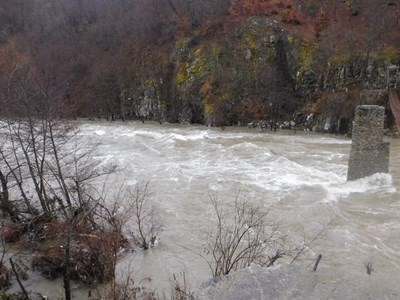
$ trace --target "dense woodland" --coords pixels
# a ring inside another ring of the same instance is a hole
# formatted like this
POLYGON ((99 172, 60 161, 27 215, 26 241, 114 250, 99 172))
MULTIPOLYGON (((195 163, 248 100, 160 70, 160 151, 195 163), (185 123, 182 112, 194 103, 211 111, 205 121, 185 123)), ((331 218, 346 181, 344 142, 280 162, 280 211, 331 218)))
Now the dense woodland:
POLYGON ((22 113, 21 106, 29 103, 40 110, 44 103, 57 107, 59 116, 118 119, 151 119, 160 121, 198 123, 213 125, 229 125, 270 118, 282 119, 298 111, 321 114, 332 117, 348 117, 352 114, 354 105, 364 101, 385 102, 385 94, 380 92, 388 86, 387 67, 400 62, 400 0, 208 0, 195 1, 179 0, 12 0, 0 0, 0 77, 1 115, 18 115, 22 113))

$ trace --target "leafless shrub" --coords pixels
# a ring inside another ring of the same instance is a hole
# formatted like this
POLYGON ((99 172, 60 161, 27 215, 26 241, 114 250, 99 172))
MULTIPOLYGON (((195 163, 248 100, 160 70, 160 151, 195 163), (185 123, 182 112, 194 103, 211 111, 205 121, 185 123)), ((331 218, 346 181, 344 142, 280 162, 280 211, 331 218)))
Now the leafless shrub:
POLYGON ((137 283, 134 278, 132 270, 130 264, 122 275, 121 275, 119 280, 113 281, 104 291, 100 292, 100 299, 121 300, 129 300, 133 299, 138 300, 154 300, 158 299, 156 293, 147 289, 142 287, 141 285, 144 281, 149 280, 149 278, 145 278, 137 283))
MULTIPOLYGON (((111 193, 105 185, 100 192, 98 192, 97 201, 97 207, 95 211, 97 222, 101 227, 105 231, 110 231, 122 235, 127 223, 132 216, 126 204, 125 200, 127 192, 127 187, 125 182, 120 185, 118 189, 112 189, 111 193)), ((106 181, 111 181, 108 177, 106 181)))
POLYGON ((151 292, 139 288, 130 273, 123 281, 117 280, 115 273, 118 257, 122 249, 130 246, 129 237, 132 239, 134 250, 138 247, 142 249, 147 249, 155 244, 158 235, 162 229, 158 210, 155 205, 149 182, 143 183, 139 183, 133 187, 128 186, 124 181, 118 188, 109 190, 107 186, 103 186, 102 190, 98 192, 97 201, 97 206, 95 210, 95 217, 98 228, 105 234, 109 233, 116 239, 114 242, 113 255, 108 256, 108 261, 114 273, 108 289, 106 299, 155 299, 155 294, 151 292))
POLYGON ((132 237, 137 244, 144 249, 148 249, 154 245, 158 238, 158 234, 162 231, 163 225, 160 219, 160 214, 151 192, 150 183, 146 182, 147 183, 137 184, 133 189, 129 189, 127 192, 126 204, 129 212, 132 214, 131 219, 131 224, 130 228, 132 237))
POLYGON ((142 183, 138 183, 133 187, 122 184, 117 191, 113 193, 103 192, 104 195, 99 197, 98 206, 96 213, 98 218, 102 220, 103 227, 116 233, 123 235, 127 232, 132 239, 135 246, 145 249, 152 247, 158 239, 158 234, 162 231, 163 227, 160 217, 159 209, 157 208, 153 194, 151 190, 151 185, 149 181, 142 183))
POLYGON ((46 277, 50 279, 58 278, 65 275, 65 268, 66 252, 68 255, 68 278, 79 281, 91 286, 95 285, 99 283, 103 283, 113 279, 115 274, 113 260, 116 247, 119 247, 118 242, 118 237, 110 233, 94 234, 79 234, 75 233, 69 239, 68 234, 61 239, 54 240, 51 247, 46 247, 40 251, 40 255, 34 257, 32 264, 33 269, 40 271, 46 277))
POLYGON ((181 272, 178 278, 174 273, 173 275, 172 288, 170 300, 190 300, 194 299, 194 297, 193 293, 190 289, 189 285, 187 281, 186 273, 185 272, 181 272))
POLYGON ((117 283, 115 289, 116 293, 107 295, 106 299, 119 300, 129 300, 133 299, 138 300, 157 300, 157 296, 155 292, 147 291, 147 290, 136 285, 135 282, 132 277, 130 277, 123 282, 117 283))
POLYGON ((216 196, 209 196, 212 203, 215 217, 215 223, 212 229, 206 233, 206 239, 205 254, 200 254, 207 262, 213 276, 225 275, 237 270, 248 266, 253 263, 263 266, 270 266, 278 259, 282 257, 287 253, 284 249, 285 235, 279 231, 278 226, 271 221, 267 219, 268 211, 264 211, 261 207, 256 206, 249 202, 247 198, 237 193, 232 208, 219 201, 216 196))

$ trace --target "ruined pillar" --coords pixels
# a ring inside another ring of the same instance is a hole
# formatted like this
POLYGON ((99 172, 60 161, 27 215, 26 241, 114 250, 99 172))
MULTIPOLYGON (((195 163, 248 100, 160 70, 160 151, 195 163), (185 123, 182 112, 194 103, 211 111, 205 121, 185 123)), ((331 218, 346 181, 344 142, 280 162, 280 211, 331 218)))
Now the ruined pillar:
POLYGON ((354 180, 368 176, 377 173, 388 173, 389 169, 389 142, 383 142, 384 122, 384 107, 373 105, 361 105, 356 108, 355 118, 353 124, 352 139, 352 143, 349 161, 347 180, 354 180))

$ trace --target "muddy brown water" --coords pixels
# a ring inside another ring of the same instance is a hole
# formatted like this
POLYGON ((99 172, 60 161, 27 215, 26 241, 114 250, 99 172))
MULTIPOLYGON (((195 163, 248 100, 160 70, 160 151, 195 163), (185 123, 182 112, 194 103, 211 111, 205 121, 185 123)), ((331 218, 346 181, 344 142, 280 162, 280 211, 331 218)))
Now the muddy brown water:
MULTIPOLYGON (((332 135, 289 131, 261 132, 256 129, 229 127, 223 131, 219 128, 146 123, 93 122, 79 124, 83 138, 101 143, 97 159, 102 163, 115 163, 123 169, 114 180, 132 185, 139 181, 150 181, 164 227, 157 246, 147 251, 127 253, 119 260, 118 273, 122 277, 129 273, 134 275, 136 283, 168 296, 171 286, 172 275, 179 277, 183 272, 192 289, 211 276, 207 264, 192 252, 201 252, 204 244, 201 231, 211 223, 212 209, 209 199, 210 193, 229 203, 238 191, 247 197, 270 211, 269 217, 280 224, 293 243, 307 242, 323 229, 322 234, 314 244, 310 256, 324 255, 321 263, 338 269, 364 273, 366 262, 373 262, 374 271, 389 274, 400 279, 400 199, 399 195, 400 177, 400 140, 390 138, 390 174, 378 174, 352 182, 346 182, 347 166, 351 143, 351 139, 332 135)), ((26 283, 27 289, 40 292, 52 299, 63 298, 62 281, 46 281, 38 274, 32 274, 26 283)), ((74 299, 87 299, 87 290, 74 284, 74 299)))

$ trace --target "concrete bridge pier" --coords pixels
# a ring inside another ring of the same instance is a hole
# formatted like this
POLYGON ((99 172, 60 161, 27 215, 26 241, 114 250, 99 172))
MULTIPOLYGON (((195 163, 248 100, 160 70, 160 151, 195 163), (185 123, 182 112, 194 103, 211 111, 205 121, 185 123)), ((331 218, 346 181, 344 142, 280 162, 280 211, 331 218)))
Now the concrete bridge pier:
POLYGON ((384 124, 384 107, 373 105, 361 105, 356 108, 355 118, 353 126, 352 137, 352 144, 349 161, 347 180, 354 180, 368 176, 377 173, 389 173, 389 142, 383 142, 384 124))

